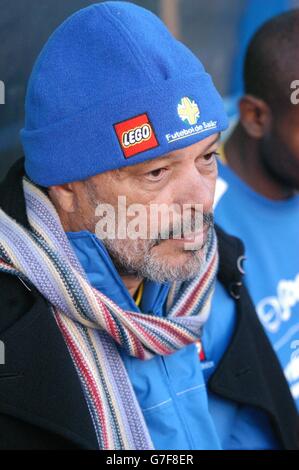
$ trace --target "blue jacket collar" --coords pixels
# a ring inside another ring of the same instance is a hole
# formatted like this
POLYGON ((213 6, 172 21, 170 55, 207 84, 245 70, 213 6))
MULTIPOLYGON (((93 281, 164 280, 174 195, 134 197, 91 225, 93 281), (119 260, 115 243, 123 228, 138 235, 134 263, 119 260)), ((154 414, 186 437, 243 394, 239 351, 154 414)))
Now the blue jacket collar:
MULTIPOLYGON (((84 230, 79 232, 66 232, 66 234, 92 286, 97 289, 117 303, 123 309, 135 311, 140 311, 118 273, 104 244, 91 232, 84 230)), ((144 289, 140 309, 145 313, 152 313, 160 316, 164 314, 164 307, 169 289, 169 284, 161 284, 146 280, 144 283, 144 289)))

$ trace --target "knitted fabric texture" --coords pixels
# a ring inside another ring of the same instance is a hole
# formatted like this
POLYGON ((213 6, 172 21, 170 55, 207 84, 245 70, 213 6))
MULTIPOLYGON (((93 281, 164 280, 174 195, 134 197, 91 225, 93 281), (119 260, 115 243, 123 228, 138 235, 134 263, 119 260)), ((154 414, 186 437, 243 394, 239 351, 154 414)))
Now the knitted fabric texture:
POLYGON ((27 214, 30 230, 19 224, 0 209, 0 271, 17 276, 30 285, 34 286, 47 300, 65 340, 77 371, 94 426, 100 449, 152 449, 152 443, 141 411, 123 363, 116 346, 118 344, 129 354, 142 360, 150 359, 155 355, 169 355, 200 338, 202 324, 207 320, 213 293, 218 263, 218 252, 215 232, 213 230, 209 239, 205 268, 193 280, 173 283, 167 302, 167 316, 163 318, 144 313, 124 311, 110 299, 91 286, 68 240, 54 206, 46 194, 28 179, 24 176, 23 183, 27 214))

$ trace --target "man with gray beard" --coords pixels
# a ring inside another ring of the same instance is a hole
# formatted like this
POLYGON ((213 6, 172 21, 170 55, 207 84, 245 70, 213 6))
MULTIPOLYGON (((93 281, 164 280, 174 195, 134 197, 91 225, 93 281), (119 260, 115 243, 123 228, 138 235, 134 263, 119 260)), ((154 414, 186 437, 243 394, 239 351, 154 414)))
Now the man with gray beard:
MULTIPOLYGON (((32 74, 27 92, 25 125, 21 133, 25 156, 12 167, 0 188, 0 278, 1 292, 0 339, 5 346, 5 361, 0 370, 0 449, 101 449, 105 450, 186 449, 222 449, 223 433, 208 407, 208 391, 196 345, 209 315, 213 315, 212 300, 215 290, 238 309, 240 319, 234 335, 209 385, 211 391, 240 408, 250 406, 255 414, 256 448, 262 447, 271 433, 272 447, 291 448, 295 447, 293 402, 274 354, 256 318, 248 293, 243 285, 239 260, 243 255, 243 247, 240 241, 215 230, 212 213, 217 170, 215 155, 221 131, 228 127, 222 101, 200 61, 168 32, 160 20, 148 11, 126 2, 103 2, 77 12, 55 31, 41 53, 32 74), (120 198, 126 198, 125 211, 119 209, 120 198)), ((226 426, 225 431, 229 437, 235 430, 226 426)))

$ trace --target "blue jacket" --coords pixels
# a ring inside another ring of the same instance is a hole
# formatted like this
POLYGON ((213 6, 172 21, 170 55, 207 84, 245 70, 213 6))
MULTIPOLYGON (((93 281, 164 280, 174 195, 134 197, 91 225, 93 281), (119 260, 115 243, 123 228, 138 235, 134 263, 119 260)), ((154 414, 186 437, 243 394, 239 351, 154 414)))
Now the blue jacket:
MULTIPOLYGON (((192 450, 197 449, 220 449, 220 444, 215 427, 208 409, 207 392, 202 370, 195 344, 191 345, 170 356, 156 356, 151 360, 143 361, 129 356, 121 350, 120 351, 150 432, 155 448, 167 450, 178 449, 192 450)), ((119 305, 123 308, 135 311, 139 310, 117 272, 106 249, 96 236, 86 231, 67 234, 92 285, 114 300, 119 305)), ((146 281, 140 309, 146 312, 158 315, 163 315, 163 309, 168 291, 168 286, 146 281)))
MULTIPOLYGON (((207 323, 203 339, 208 360, 201 365, 196 346, 191 345, 170 356, 158 356, 146 362, 129 356, 120 349, 122 357, 149 429, 154 445, 156 449, 273 449, 279 446, 276 440, 269 420, 265 413, 254 408, 221 398, 207 390, 206 383, 230 343, 236 319, 235 304, 222 285, 217 283, 210 319, 207 323)), ((106 249, 93 233, 85 231, 67 234, 77 255, 93 286, 111 298, 123 308, 135 311, 139 310, 117 272, 106 249)), ((146 281, 140 307, 141 311, 160 315, 164 315, 164 308, 169 286, 146 281)))

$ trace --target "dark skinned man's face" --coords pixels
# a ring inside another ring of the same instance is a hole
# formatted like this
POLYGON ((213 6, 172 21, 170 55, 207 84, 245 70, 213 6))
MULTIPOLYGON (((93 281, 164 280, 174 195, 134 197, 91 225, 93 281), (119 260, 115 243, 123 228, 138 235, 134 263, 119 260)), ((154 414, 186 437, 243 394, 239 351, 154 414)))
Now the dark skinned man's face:
POLYGON ((272 112, 272 123, 270 131, 261 141, 261 155, 265 166, 270 173, 287 188, 291 188, 298 191, 299 189, 299 105, 295 105, 289 104, 286 110, 282 110, 280 114, 277 110, 272 112))

